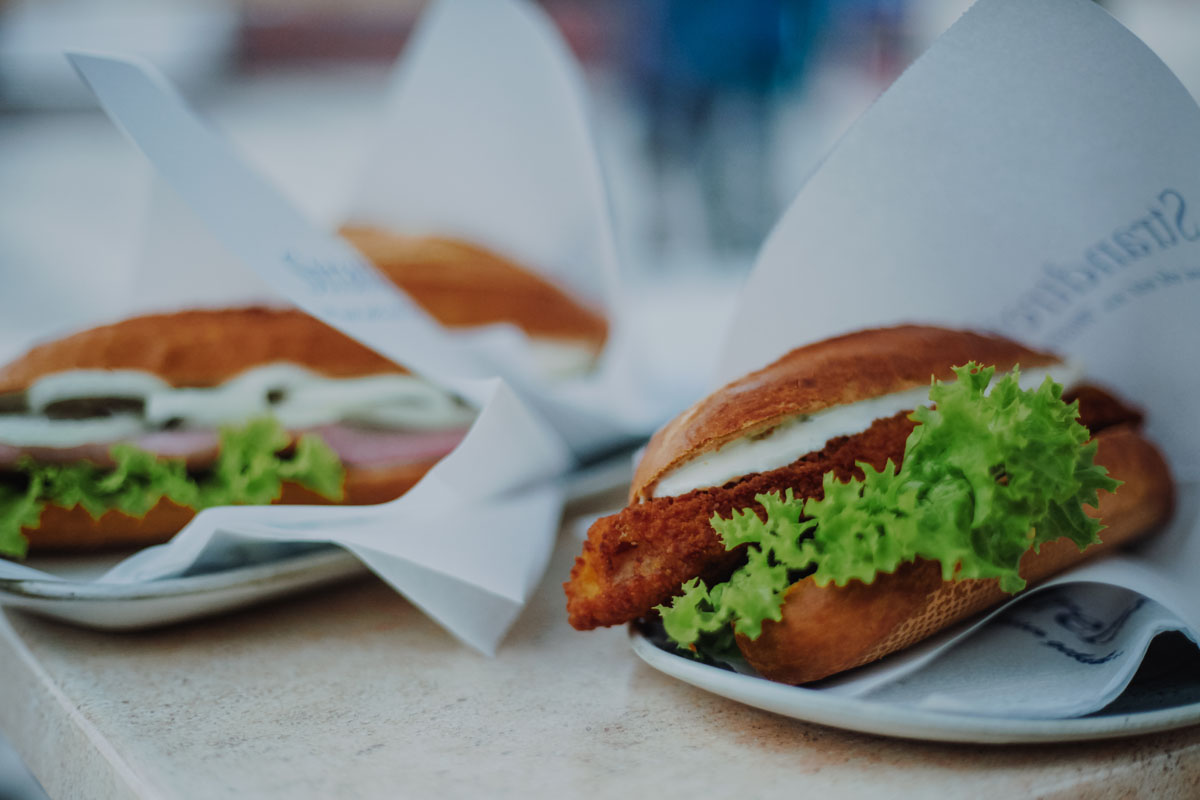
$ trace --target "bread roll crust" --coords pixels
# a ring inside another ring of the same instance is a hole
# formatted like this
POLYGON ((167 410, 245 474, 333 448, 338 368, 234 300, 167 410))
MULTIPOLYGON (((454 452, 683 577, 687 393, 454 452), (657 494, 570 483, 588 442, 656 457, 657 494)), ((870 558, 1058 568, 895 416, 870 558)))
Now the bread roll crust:
MULTIPOLYGON (((201 309, 138 316, 41 344, 0 370, 0 394, 22 391, 43 376, 69 370, 138 370, 156 375, 172 386, 206 387, 219 385, 247 369, 278 361, 299 364, 329 378, 343 378, 408 371, 299 309, 248 307, 219 309, 201 309)), ((431 237, 405 237, 370 228, 346 228, 344 235, 434 318, 450 327, 467 327, 510 321, 532 337, 579 344, 598 353, 608 333, 605 319, 546 280, 490 252, 462 242, 431 237)))
POLYGON ((883 395, 929 385, 932 376, 941 379, 953 378, 952 367, 972 361, 995 366, 1001 373, 1018 364, 1023 367, 1043 367, 1061 361, 1056 355, 1035 351, 1002 337, 928 326, 906 325, 855 332, 795 349, 768 366, 731 383, 689 408, 653 436, 634 474, 630 495, 630 503, 650 498, 657 482, 676 466, 739 438, 762 433, 788 418, 883 395))
POLYGON ((406 236, 370 226, 345 226, 339 232, 381 271, 445 326, 474 326, 511 321, 531 337, 576 342, 599 352, 608 334, 606 317, 582 304, 548 280, 487 249, 456 239, 425 236, 406 236))
MULTIPOLYGON (((29 540, 31 552, 61 552, 149 546, 167 541, 196 515, 196 511, 163 499, 142 517, 134 517, 113 509, 94 519, 82 506, 66 507, 50 505, 43 510, 39 527, 21 531, 29 540)), ((345 496, 339 503, 349 505, 366 505, 386 502, 400 496, 415 484, 438 460, 432 460, 379 468, 348 468, 344 485, 345 496)), ((282 494, 275 504, 302 505, 328 505, 334 502, 302 486, 291 482, 283 484, 282 494)))
MULTIPOLYGON (((895 573, 879 575, 871 585, 853 580, 843 587, 817 586, 811 577, 794 583, 786 592, 780 622, 766 621, 759 639, 752 641, 740 635, 736 639, 748 663, 763 676, 776 681, 793 684, 807 683, 871 662, 905 648, 953 624, 999 604, 1012 596, 1000 590, 998 580, 942 581, 940 564, 926 560, 902 565, 895 573)), ((1100 532, 1101 542, 1081 552, 1070 540, 1062 539, 1044 545, 1039 552, 1028 551, 1021 561, 1020 575, 1033 585, 1084 560, 1131 542, 1158 527, 1171 515, 1175 493, 1166 462, 1155 446, 1140 435, 1132 424, 1106 428, 1094 437, 1098 445, 1096 463, 1106 466, 1113 477, 1124 482, 1115 493, 1100 493, 1099 509, 1085 509, 1107 526, 1100 532)))
POLYGON ((332 379, 391 373, 404 373, 408 371, 298 309, 245 308, 192 310, 141 316, 84 331, 34 347, 23 356, 0 369, 0 393, 22 391, 43 376, 70 370, 133 370, 151 373, 175 387, 214 387, 249 369, 274 362, 296 363, 332 379))

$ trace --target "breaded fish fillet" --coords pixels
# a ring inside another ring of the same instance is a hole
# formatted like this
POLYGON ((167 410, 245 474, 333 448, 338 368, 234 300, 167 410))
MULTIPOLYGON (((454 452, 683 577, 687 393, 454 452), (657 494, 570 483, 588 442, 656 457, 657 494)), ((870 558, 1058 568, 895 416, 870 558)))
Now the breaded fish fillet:
MULTIPOLYGON (((754 508, 765 514, 753 498, 758 494, 791 487, 796 497, 823 497, 823 475, 831 469, 840 480, 863 476, 855 463, 863 460, 878 470, 890 459, 900 467, 906 439, 915 426, 906 410, 890 418, 876 420, 869 429, 859 434, 831 439, 821 451, 809 453, 786 467, 743 477, 717 488, 699 489, 680 496, 652 499, 632 505, 614 515, 600 519, 589 529, 588 538, 564 586, 570 623, 579 630, 619 624, 644 616, 679 593, 682 583, 698 575, 710 584, 727 579, 743 560, 741 549, 727 551, 709 522, 715 513, 727 519, 735 509, 754 508)), ((1085 385, 1065 395, 1068 401, 1079 400, 1081 422, 1094 433, 1112 425, 1140 421, 1141 415, 1101 389, 1085 385)))
POLYGON ((716 514, 728 518, 734 510, 755 506, 754 495, 790 486, 797 497, 822 497, 823 474, 831 470, 842 480, 863 476, 855 462, 864 461, 881 470, 889 458, 899 465, 906 440, 914 426, 906 411, 886 419, 876 420, 869 429, 859 434, 831 439, 821 451, 808 454, 789 465, 773 471, 757 473, 716 488, 700 489, 679 496, 654 499, 632 505, 591 525, 583 551, 564 586, 570 623, 580 631, 622 623, 648 614, 655 605, 666 603, 679 592, 682 583, 698 575, 710 583, 725 580, 743 560, 742 550, 727 551, 708 521, 716 514))

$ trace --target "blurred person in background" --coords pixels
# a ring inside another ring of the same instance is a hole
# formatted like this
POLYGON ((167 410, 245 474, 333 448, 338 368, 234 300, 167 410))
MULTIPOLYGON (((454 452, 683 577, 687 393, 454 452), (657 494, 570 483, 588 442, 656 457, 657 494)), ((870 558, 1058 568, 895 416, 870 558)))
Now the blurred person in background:
POLYGON ((700 233, 717 252, 745 252, 760 243, 775 211, 769 197, 771 118, 778 95, 798 83, 825 14, 826 0, 743 0, 737 4, 715 0, 632 0, 624 6, 622 40, 617 57, 645 126, 645 139, 656 192, 649 232, 654 246, 663 247, 679 221, 672 216, 672 207, 699 201, 703 223, 700 233))

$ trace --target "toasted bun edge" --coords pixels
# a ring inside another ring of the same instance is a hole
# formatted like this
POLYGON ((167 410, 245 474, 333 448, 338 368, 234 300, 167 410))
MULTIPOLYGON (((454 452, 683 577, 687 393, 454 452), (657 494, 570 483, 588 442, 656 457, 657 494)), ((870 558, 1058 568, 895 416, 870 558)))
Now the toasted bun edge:
POLYGON ((650 497, 657 482, 675 467, 738 438, 763 432, 788 418, 875 397, 928 385, 932 378, 953 378, 952 367, 974 361, 1006 372, 1014 366, 1039 367, 1061 362, 1059 356, 1033 350, 1001 336, 922 325, 904 325, 894 327, 863 330, 794 349, 769 365, 728 384, 692 406, 653 435, 636 469, 630 492, 630 503, 650 497))
MULTIPOLYGON (((766 621, 762 634, 755 642, 739 635, 738 644, 748 662, 764 677, 793 685, 811 682, 876 660, 907 647, 955 623, 1007 600, 1011 596, 1001 591, 997 580, 943 581, 937 563, 922 561, 904 566, 892 575, 880 575, 870 586, 854 580, 845 587, 819 587, 809 577, 792 585, 786 594, 781 622, 766 621)), ((1033 585, 1080 562, 1132 542, 1158 528, 1169 518, 1174 504, 1174 489, 1168 467, 1159 450, 1131 425, 1120 425, 1098 432, 1096 462, 1107 467, 1112 476, 1124 482, 1114 493, 1100 493, 1099 509, 1086 509, 1105 524, 1100 543, 1081 552, 1067 539, 1058 540, 1026 554, 1021 563, 1021 575, 1033 585)))
POLYGON ((455 327, 511 322, 531 337, 584 344, 597 353, 607 339, 608 325, 606 318, 542 275, 524 267, 494 251, 463 240, 436 236, 410 236, 366 225, 344 225, 339 232, 391 280, 444 325, 455 327))
MULTIPOLYGON (((140 315, 42 342, 0 369, 0 394, 23 391, 42 376, 72 370, 137 370, 157 375, 172 386, 213 387, 244 371, 270 363, 296 363, 328 377, 339 378, 409 371, 324 323, 294 308, 247 307, 199 309, 140 315)), ((607 338, 606 318, 539 276, 479 247, 451 239, 400 236, 376 229, 348 228, 345 235, 390 279, 435 318, 448 327, 468 327, 503 322, 513 323, 533 339, 585 347, 597 355, 607 338)))

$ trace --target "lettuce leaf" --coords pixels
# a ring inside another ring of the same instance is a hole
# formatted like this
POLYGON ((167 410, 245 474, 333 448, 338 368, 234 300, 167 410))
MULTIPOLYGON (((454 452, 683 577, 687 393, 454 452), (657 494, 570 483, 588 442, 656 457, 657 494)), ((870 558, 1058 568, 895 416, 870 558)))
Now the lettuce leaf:
POLYGON ((757 495, 766 519, 750 508, 710 521, 728 549, 747 544, 747 562, 724 583, 708 588, 701 580, 688 581, 670 607, 658 606, 667 634, 683 648, 733 622, 735 631, 756 640, 765 619, 780 620, 784 592, 798 574, 811 574, 818 585, 843 585, 854 579, 867 583, 918 558, 940 562, 944 579, 995 578, 1007 593, 1025 588, 1017 567, 1026 550, 1065 536, 1082 549, 1097 541, 1101 524, 1084 513, 1083 505, 1097 506, 1099 490, 1113 491, 1118 485, 1094 459, 1096 445, 1078 418, 1078 405, 1062 401, 1062 387, 1048 377, 1038 389, 1021 390, 1015 368, 987 391, 996 369, 971 363, 955 369, 958 381, 932 383, 929 406, 919 406, 911 417, 918 423, 907 441, 900 470, 890 460, 880 472, 860 462, 865 478, 840 482, 831 471, 823 477, 824 498, 794 499, 792 492, 757 495))
POLYGON ((43 508, 49 504, 70 508, 81 505, 94 519, 112 509, 139 518, 165 498, 177 504, 198 510, 219 505, 268 504, 281 497, 283 481, 294 482, 336 502, 343 497, 344 469, 336 453, 315 434, 301 435, 288 455, 280 454, 290 445, 290 437, 277 421, 268 418, 255 420, 242 427, 221 429, 218 458, 210 469, 200 474, 189 474, 182 459, 162 458, 127 444, 115 444, 110 450, 113 467, 101 467, 87 460, 63 465, 39 464, 27 457, 0 480, 0 555, 24 557, 28 544, 21 530, 38 528, 43 508))

